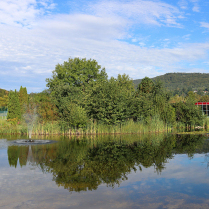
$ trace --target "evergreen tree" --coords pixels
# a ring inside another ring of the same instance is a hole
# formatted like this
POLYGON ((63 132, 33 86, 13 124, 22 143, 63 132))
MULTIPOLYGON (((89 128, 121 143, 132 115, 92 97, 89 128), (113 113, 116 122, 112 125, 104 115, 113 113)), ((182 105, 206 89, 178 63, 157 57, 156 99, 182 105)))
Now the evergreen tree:
POLYGON ((8 101, 8 110, 7 119, 11 119, 16 118, 20 119, 21 117, 21 113, 19 99, 18 95, 16 91, 16 89, 14 92, 12 91, 9 92, 8 101))
POLYGON ((145 77, 138 86, 138 91, 142 93, 152 93, 154 89, 154 85, 155 87, 154 83, 150 78, 146 77, 145 77))
POLYGON ((25 105, 29 104, 28 103, 28 96, 26 87, 22 87, 21 85, 19 92, 19 99, 20 107, 21 115, 24 114, 25 110, 25 105))

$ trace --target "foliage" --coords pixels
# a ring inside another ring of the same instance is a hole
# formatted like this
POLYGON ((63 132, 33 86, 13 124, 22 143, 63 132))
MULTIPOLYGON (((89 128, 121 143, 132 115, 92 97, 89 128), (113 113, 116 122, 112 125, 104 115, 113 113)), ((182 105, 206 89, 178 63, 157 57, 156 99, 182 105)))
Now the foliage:
POLYGON ((171 97, 169 101, 169 103, 173 104, 174 103, 185 102, 186 99, 184 98, 186 97, 180 96, 177 94, 176 95, 171 97))
POLYGON ((8 96, 6 95, 2 96, 4 97, 0 97, 0 108, 2 108, 7 109, 8 101, 8 96))
POLYGON ((58 109, 59 116, 62 123, 75 126, 83 126, 86 122, 86 113, 83 108, 85 104, 83 104, 83 99, 86 93, 88 87, 94 85, 95 82, 102 82, 103 80, 107 80, 107 76, 104 67, 102 70, 100 65, 94 60, 89 60, 77 58, 73 59, 69 58, 68 62, 64 62, 62 65, 58 64, 53 72, 53 75, 51 79, 46 79, 50 92, 55 104, 58 109))
POLYGON ((7 90, 3 89, 0 88, 0 97, 5 97, 3 96, 8 95, 9 92, 7 90))
POLYGON ((203 95, 205 96, 200 97, 198 101, 199 102, 209 102, 209 96, 207 95, 203 95))
POLYGON ((52 96, 51 98, 50 95, 47 91, 42 91, 44 92, 34 94, 30 94, 30 96, 29 103, 32 104, 32 102, 35 107, 36 105, 37 113, 39 116, 39 118, 40 122, 55 121, 58 119, 57 116, 58 112, 57 108, 52 100, 52 96))
POLYGON ((131 110, 130 107, 130 102, 132 97, 134 93, 134 88, 132 82, 128 76, 124 74, 125 75, 118 75, 117 79, 113 78, 113 77, 108 80, 104 80, 99 82, 95 82, 92 88, 88 88, 85 100, 85 107, 87 111, 89 117, 97 120, 102 122, 106 124, 114 124, 118 123, 123 122, 130 117, 131 110))
POLYGON ((185 102, 186 103, 182 102, 176 103, 173 105, 175 109, 176 115, 176 121, 179 122, 184 123, 186 125, 202 125, 203 120, 204 116, 203 116, 202 112, 199 107, 194 104, 193 100, 189 100, 185 102))
POLYGON ((11 119, 7 119, 7 122, 11 123, 13 125, 17 125, 19 123, 19 119, 17 118, 13 118, 11 119))
MULTIPOLYGON (((71 87, 68 85, 61 85, 57 87, 56 98, 57 99, 54 99, 54 103, 57 110, 58 116, 58 120, 59 120, 62 127, 69 128, 69 126, 80 127, 86 124, 87 120, 86 112, 82 105, 81 106, 83 99, 83 92, 77 87, 71 87)), ((54 98, 52 95, 51 99, 53 99, 54 98)))
POLYGON ((63 125, 68 128, 71 127, 77 127, 79 128, 85 126, 87 122, 87 115, 85 109, 78 105, 74 103, 70 103, 66 100, 63 99, 63 103, 62 104, 59 108, 60 113, 59 113, 61 120, 62 125, 63 125))
POLYGON ((29 105, 28 104, 28 96, 26 87, 22 87, 21 85, 19 92, 19 104, 20 102, 21 115, 25 113, 25 106, 29 105))
POLYGON ((47 83, 47 85, 49 88, 52 94, 56 94, 57 88, 58 86, 63 85, 68 85, 71 87, 78 87, 82 89, 84 91, 86 87, 87 86, 92 82, 93 82, 101 80, 108 78, 107 77, 104 67, 101 71, 101 66, 94 60, 89 59, 89 60, 77 58, 71 59, 73 58, 69 58, 67 63, 66 61, 62 64, 58 64, 53 72, 52 71, 53 75, 51 79, 46 79, 47 83))
POLYGON ((146 77, 145 78, 144 77, 140 83, 139 82, 138 88, 137 88, 140 93, 145 93, 145 94, 149 93, 153 93, 155 86, 154 82, 150 79, 151 78, 146 77))
MULTIPOLYGON (((20 87, 19 93, 11 91, 8 96, 0 97, 0 106, 8 106, 8 119, 19 121, 24 112, 33 107, 36 109, 39 116, 39 123, 42 127, 52 127, 55 123, 56 133, 67 133, 72 134, 79 133, 83 134, 94 133, 126 133, 138 133, 150 131, 162 131, 170 129, 170 127, 179 127, 195 125, 207 125, 200 109, 193 104, 199 101, 209 101, 208 95, 201 96, 193 92, 193 86, 185 87, 185 85, 179 85, 175 91, 172 86, 180 81, 185 80, 184 84, 188 84, 199 78, 203 75, 207 78, 207 74, 187 74, 181 73, 167 74, 163 76, 152 79, 147 77, 143 78, 136 89, 134 89, 133 81, 126 75, 119 75, 115 78, 108 79, 105 69, 100 66, 95 60, 75 58, 70 58, 65 63, 56 65, 55 69, 52 73, 52 78, 46 79, 49 89, 39 93, 27 95, 27 88, 20 87), (172 92, 167 91, 168 84, 171 88, 172 92), (161 77, 164 85, 158 80, 161 77), (60 128, 56 128, 59 123, 60 128), (190 76, 194 77, 193 81, 190 76)), ((11 132, 15 131, 25 133, 24 123, 22 125, 14 128, 11 132)), ((1 132, 7 131, 9 125, 5 125, 1 132)), ((47 132, 51 132, 51 128, 45 128, 47 132)), ((42 129, 41 133, 45 133, 42 129)), ((25 122, 22 119, 21 123, 25 122)))
POLYGON ((198 102, 199 98, 199 95, 198 95, 192 91, 189 91, 186 97, 186 101, 190 101, 194 103, 198 102))
POLYGON ((133 116, 135 120, 139 120, 143 119, 144 120, 148 123, 151 119, 151 118, 156 116, 157 114, 165 123, 169 123, 173 124, 175 120, 175 112, 173 108, 168 101, 169 101, 169 96, 168 92, 166 92, 162 85, 162 83, 160 82, 153 83, 151 79, 145 77, 139 85, 138 89, 137 90, 135 98, 132 102, 133 116))
POLYGON ((9 92, 8 99, 8 110, 7 119, 11 119, 16 118, 20 119, 21 117, 21 111, 20 107, 19 98, 17 93, 16 90, 14 92, 12 91, 9 92))

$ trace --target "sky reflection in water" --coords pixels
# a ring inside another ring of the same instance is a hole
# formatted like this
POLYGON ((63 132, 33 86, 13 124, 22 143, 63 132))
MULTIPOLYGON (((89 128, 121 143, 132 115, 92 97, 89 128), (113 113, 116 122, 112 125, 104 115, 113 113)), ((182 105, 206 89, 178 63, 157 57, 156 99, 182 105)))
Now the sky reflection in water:
POLYGON ((45 145, 27 146, 16 146, 11 143, 11 140, 0 139, 0 208, 209 208, 209 178, 208 166, 209 140, 203 136, 155 135, 144 136, 128 135, 129 136, 103 136, 96 139, 94 138, 74 140, 62 139, 57 143, 45 145))

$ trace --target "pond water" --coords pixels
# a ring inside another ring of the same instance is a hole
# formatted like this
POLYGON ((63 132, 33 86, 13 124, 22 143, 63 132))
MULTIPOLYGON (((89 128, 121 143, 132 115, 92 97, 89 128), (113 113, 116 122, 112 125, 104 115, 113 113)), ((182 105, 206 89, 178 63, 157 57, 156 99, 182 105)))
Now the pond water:
POLYGON ((114 136, 108 135, 95 137, 81 138, 47 138, 47 141, 51 139, 55 142, 50 144, 28 145, 24 145, 14 144, 12 141, 20 138, 1 136, 0 143, 0 208, 8 209, 15 208, 91 208, 96 209, 101 208, 145 208, 152 209, 167 208, 171 209, 184 208, 209 208, 209 142, 208 137, 197 135, 165 135, 118 135, 114 136))

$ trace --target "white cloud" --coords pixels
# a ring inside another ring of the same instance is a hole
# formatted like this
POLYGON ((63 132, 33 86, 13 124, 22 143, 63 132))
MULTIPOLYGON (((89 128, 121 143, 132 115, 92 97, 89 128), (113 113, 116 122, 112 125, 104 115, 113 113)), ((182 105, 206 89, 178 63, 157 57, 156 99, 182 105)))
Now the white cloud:
POLYGON ((186 34, 188 35, 184 35, 182 38, 186 40, 189 40, 191 35, 192 34, 186 34))
POLYGON ((203 27, 209 29, 209 23, 205 22, 200 22, 200 27, 203 27))
POLYGON ((185 0, 180 0, 178 3, 181 9, 187 9, 188 7, 188 2, 185 0))
POLYGON ((29 27, 35 23, 35 19, 39 16, 45 14, 46 11, 54 8, 55 4, 52 3, 47 0, 42 0, 44 1, 39 2, 36 0, 3 0, 5 1, 0 1, 0 24, 14 25, 18 25, 25 26, 29 27))
POLYGON ((58 36, 67 38, 72 36, 73 38, 76 37, 83 36, 83 38, 97 40, 114 38, 117 39, 123 38, 125 34, 124 27, 127 25, 123 22, 125 21, 120 21, 120 19, 112 19, 109 17, 99 17, 91 15, 81 14, 77 14, 73 15, 58 15, 52 16, 43 20, 43 19, 39 22, 38 27, 43 33, 47 32, 51 36, 58 36))
POLYGON ((192 10, 195 12, 200 12, 200 8, 198 4, 199 0, 191 0, 189 1, 193 3, 193 7, 192 10))
MULTIPOLYGON (((85 16, 85 18, 80 16, 74 16, 74 21, 71 25, 70 22, 73 18, 72 16, 61 16, 66 20, 62 25, 59 16, 56 18, 52 18, 39 23, 40 26, 35 29, 18 28, 2 25, 0 27, 1 32, 0 46, 0 63, 7 63, 11 66, 7 71, 8 75, 13 75, 17 77, 28 76, 31 80, 33 77, 38 84, 35 85, 44 87, 44 81, 43 77, 50 77, 52 71, 57 63, 62 63, 70 57, 83 57, 95 59, 102 65, 106 67, 109 76, 117 76, 118 73, 122 74, 124 73, 128 74, 134 79, 146 76, 152 77, 159 75, 158 68, 163 72, 174 72, 182 65, 178 63, 185 61, 192 63, 199 59, 204 59, 207 55, 207 51, 209 48, 209 43, 180 45, 179 47, 158 49, 138 46, 121 41, 116 40, 123 32, 123 27, 111 32, 113 24, 102 24, 102 19, 85 16), (39 75, 42 75, 42 82, 39 82, 39 75), (43 27, 46 22, 46 28, 43 27)), ((3 66, 0 70, 0 74, 5 73, 3 66)))
POLYGON ((200 9, 198 5, 196 5, 191 9, 195 12, 200 12, 200 9))
POLYGON ((154 25, 158 25, 175 26, 179 27, 180 25, 177 21, 178 18, 182 18, 180 12, 177 8, 166 3, 160 2, 150 1, 140 0, 138 1, 134 0, 132 1, 125 2, 117 1, 103 1, 95 5, 90 5, 92 12, 98 16, 102 16, 102 17, 106 16, 117 17, 119 16, 124 18, 125 19, 130 19, 134 24, 142 23, 154 25))
POLYGON ((139 44, 142 48, 143 47, 146 45, 144 42, 139 42, 139 44))
MULTIPOLYGON (((189 62, 193 63, 199 59, 207 58, 208 43, 180 45, 179 47, 169 48, 165 46, 161 49, 147 47, 147 40, 140 38, 140 34, 132 35, 129 29, 136 25, 138 27, 143 24, 158 26, 168 26, 181 27, 178 21, 181 14, 177 8, 168 4, 157 1, 130 1, 126 2, 112 1, 103 1, 92 5, 91 2, 83 13, 70 14, 42 15, 55 6, 53 3, 46 0, 41 2, 34 0, 10 1, 0 2, 1 18, 0 31, 0 74, 4 76, 4 80, 7 80, 8 86, 14 85, 14 80, 19 83, 23 81, 35 86, 33 89, 43 89, 45 86, 45 78, 51 76, 51 71, 54 70, 56 64, 61 63, 71 57, 82 57, 97 59, 98 63, 105 67, 109 76, 115 76, 125 73, 130 75, 134 79, 141 78, 145 76, 153 77, 159 74, 159 69, 161 73, 172 72, 182 69, 181 62, 189 62), (134 41, 131 45, 125 41, 126 37, 134 41), (19 27, 18 22, 28 27, 19 27), (14 78, 11 83, 11 74, 14 78), (24 79, 19 79, 24 76, 24 79), (138 46, 133 43, 139 44, 138 46)), ((206 23, 201 23, 203 28, 206 23)))

